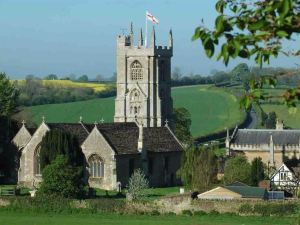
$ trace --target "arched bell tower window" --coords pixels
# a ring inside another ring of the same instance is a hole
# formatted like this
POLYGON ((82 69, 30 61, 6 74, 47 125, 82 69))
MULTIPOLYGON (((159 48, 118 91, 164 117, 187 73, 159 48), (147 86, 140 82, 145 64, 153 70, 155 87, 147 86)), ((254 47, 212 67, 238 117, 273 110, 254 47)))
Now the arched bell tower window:
POLYGON ((95 178, 103 178, 104 176, 104 163, 103 161, 98 155, 94 154, 88 160, 89 167, 89 171, 90 177, 95 178))
POLYGON ((34 172, 36 176, 41 176, 41 171, 40 156, 40 145, 36 150, 34 156, 34 172))
POLYGON ((131 65, 131 80, 142 80, 143 78, 143 69, 141 63, 136 60, 137 61, 134 61, 131 65))

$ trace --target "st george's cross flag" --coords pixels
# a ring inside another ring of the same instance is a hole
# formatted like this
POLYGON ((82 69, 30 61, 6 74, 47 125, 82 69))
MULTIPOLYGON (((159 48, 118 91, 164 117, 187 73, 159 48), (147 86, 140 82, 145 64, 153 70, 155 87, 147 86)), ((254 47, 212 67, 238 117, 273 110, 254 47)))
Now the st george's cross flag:
POLYGON ((152 23, 157 24, 159 24, 159 20, 152 15, 152 14, 147 11, 146 12, 146 16, 148 20, 152 21, 152 23))

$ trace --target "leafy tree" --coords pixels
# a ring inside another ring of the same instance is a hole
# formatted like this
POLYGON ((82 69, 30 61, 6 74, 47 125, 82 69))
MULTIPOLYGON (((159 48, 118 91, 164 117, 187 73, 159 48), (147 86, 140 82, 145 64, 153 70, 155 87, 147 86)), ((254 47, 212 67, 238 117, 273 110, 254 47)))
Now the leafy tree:
POLYGON ((185 186, 194 190, 203 191, 208 190, 216 180, 217 172, 217 158, 212 148, 207 148, 197 149, 192 144, 189 148, 185 149, 181 166, 180 171, 179 169, 178 174, 181 178, 185 186))
POLYGON ((173 120, 175 124, 175 133, 177 138, 182 142, 186 144, 190 142, 192 138, 190 130, 191 122, 191 116, 189 112, 186 108, 182 107, 180 108, 175 108, 173 111, 173 120))
POLYGON ((103 81, 103 76, 101 74, 97 74, 99 75, 96 75, 95 79, 98 83, 99 82, 103 81))
POLYGON ((50 74, 46 76, 45 75, 44 80, 58 80, 58 79, 57 75, 54 74, 50 74))
POLYGON ((275 129, 276 127, 276 125, 277 117, 275 112, 270 112, 268 115, 267 119, 265 121, 265 127, 268 129, 275 129))
POLYGON ((40 187, 39 191, 44 194, 53 194, 61 196, 68 198, 77 198, 82 196, 83 192, 84 185, 82 177, 83 172, 81 167, 72 166, 69 161, 68 157, 62 155, 58 155, 52 163, 44 168, 42 173, 43 175, 43 180, 40 187))
POLYGON ((264 165, 261 158, 259 157, 255 157, 257 158, 254 158, 251 164, 251 183, 253 186, 257 186, 261 180, 262 181, 265 177, 264 168, 264 165))
POLYGON ((84 157, 79 145, 78 140, 72 135, 68 133, 58 130, 53 129, 46 133, 46 134, 43 138, 41 144, 40 154, 41 166, 42 169, 53 162, 59 155, 64 155, 68 160, 71 166, 79 167, 83 167, 84 163, 84 157))
POLYGON ((172 79, 175 80, 180 80, 182 76, 182 74, 181 69, 179 67, 175 67, 172 73, 172 79))
MULTIPOLYGON (((300 49, 291 50, 287 51, 283 49, 283 44, 286 40, 291 41, 295 35, 300 33, 300 0, 255 0, 251 1, 237 0, 218 0, 216 4, 216 10, 218 14, 215 20, 215 27, 210 29, 203 25, 196 28, 194 35, 192 39, 201 41, 207 56, 212 57, 215 53, 215 47, 222 44, 220 51, 217 55, 217 60, 222 59, 226 66, 230 59, 234 59, 238 57, 247 59, 254 58, 256 63, 261 66, 265 63, 269 63, 271 57, 276 57, 280 54, 300 56, 300 49)), ((250 80, 249 83, 250 90, 245 93, 240 102, 241 106, 249 111, 254 103, 259 104, 259 100, 263 100, 265 96, 261 89, 264 85, 275 86, 277 82, 276 78, 265 74, 265 76, 250 80)), ((295 107, 297 102, 300 97, 300 88, 288 89, 282 96, 268 96, 270 97, 281 97, 289 107, 295 107)), ((278 73, 276 76, 285 75, 288 73, 282 74, 278 73)))
POLYGON ((141 198, 146 195, 146 190, 149 186, 149 183, 145 175, 141 169, 136 169, 138 170, 135 170, 131 177, 129 179, 128 189, 128 193, 132 199, 133 200, 137 200, 141 198))
POLYGON ((87 75, 83 75, 81 76, 76 80, 83 82, 88 82, 89 80, 88 76, 87 75))
POLYGON ((250 164, 245 156, 237 156, 235 157, 230 159, 226 161, 225 165, 224 178, 225 184, 229 184, 236 181, 239 181, 250 185, 251 183, 251 166, 250 164))
POLYGON ((16 88, 14 84, 10 82, 9 78, 7 77, 5 73, 0 73, 0 116, 11 116, 11 115, 13 112, 17 105, 17 100, 19 95, 19 91, 16 88))

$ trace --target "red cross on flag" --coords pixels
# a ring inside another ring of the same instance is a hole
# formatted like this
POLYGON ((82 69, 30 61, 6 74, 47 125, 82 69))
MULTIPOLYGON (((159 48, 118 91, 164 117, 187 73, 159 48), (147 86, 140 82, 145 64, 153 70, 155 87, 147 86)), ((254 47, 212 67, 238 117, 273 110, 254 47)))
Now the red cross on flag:
POLYGON ((147 11, 146 12, 146 16, 148 20, 152 21, 152 23, 157 24, 159 24, 159 20, 152 15, 152 14, 147 11))

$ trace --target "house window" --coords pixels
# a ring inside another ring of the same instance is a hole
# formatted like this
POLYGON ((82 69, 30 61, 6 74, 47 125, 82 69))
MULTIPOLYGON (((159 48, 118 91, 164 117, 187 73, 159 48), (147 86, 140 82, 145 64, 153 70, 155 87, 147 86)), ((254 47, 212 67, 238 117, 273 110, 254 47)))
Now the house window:
POLYGON ((36 151, 34 155, 34 167, 35 175, 37 176, 41 176, 41 171, 40 156, 40 146, 39 146, 36 151))
POLYGON ((89 171, 90 177, 95 178, 103 178, 104 176, 104 164, 103 160, 97 155, 95 154, 91 156, 88 161, 89 167, 89 171))
POLYGON ((280 175, 280 180, 286 181, 287 179, 287 172, 281 172, 280 175))
POLYGON ((134 80, 142 80, 143 78, 143 70, 142 66, 138 61, 134 61, 131 65, 131 79, 134 80))

